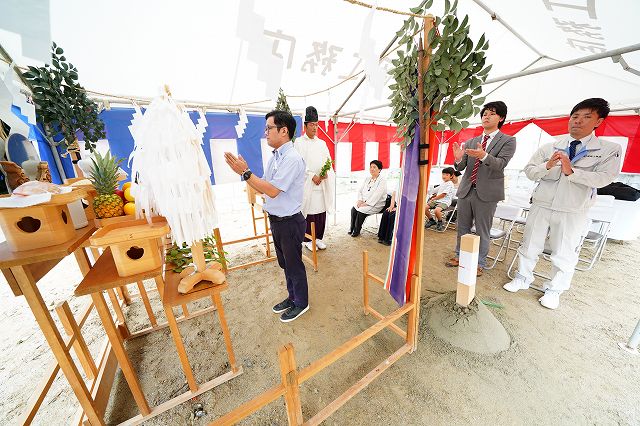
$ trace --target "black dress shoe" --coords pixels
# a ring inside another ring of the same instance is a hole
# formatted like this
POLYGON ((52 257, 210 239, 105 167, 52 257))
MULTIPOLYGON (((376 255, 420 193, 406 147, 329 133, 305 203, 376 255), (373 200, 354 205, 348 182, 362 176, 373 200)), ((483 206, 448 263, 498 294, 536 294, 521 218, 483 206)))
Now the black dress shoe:
POLYGON ((351 235, 352 237, 356 237, 360 235, 360 232, 358 232, 354 231, 351 235))
POLYGON ((352 235, 353 231, 351 230, 347 232, 349 233, 347 234, 352 235))
POLYGON ((385 243, 382 239, 378 239, 378 243, 382 244, 386 244, 385 243))
POLYGON ((382 243, 387 246, 391 246, 392 245, 391 241, 383 241, 382 243))

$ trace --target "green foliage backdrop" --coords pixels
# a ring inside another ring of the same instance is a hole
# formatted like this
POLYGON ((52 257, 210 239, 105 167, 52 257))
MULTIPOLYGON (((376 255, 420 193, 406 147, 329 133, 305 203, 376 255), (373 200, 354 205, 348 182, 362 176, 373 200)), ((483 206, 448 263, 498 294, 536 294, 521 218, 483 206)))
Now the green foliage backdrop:
MULTIPOLYGON (((448 128, 457 132, 469 125, 468 118, 478 113, 485 99, 479 96, 491 66, 485 66, 488 43, 483 34, 475 45, 469 36, 468 15, 461 20, 456 16, 457 0, 452 4, 449 0, 445 0, 445 11, 442 17, 436 17, 434 28, 430 31, 426 42, 432 49, 429 68, 423 77, 424 84, 425 118, 433 130, 443 130, 448 128), (429 117, 430 110, 435 112, 434 117, 429 117)), ((403 146, 411 142, 414 132, 414 124, 418 118, 418 47, 413 36, 422 33, 422 18, 409 17, 398 32, 399 42, 405 48, 397 50, 397 57, 392 60, 393 67, 389 72, 396 80, 391 86, 392 119, 398 127, 398 134, 403 137, 403 146)), ((411 9, 412 13, 424 15, 432 5, 433 0, 423 0, 419 6, 411 9)))

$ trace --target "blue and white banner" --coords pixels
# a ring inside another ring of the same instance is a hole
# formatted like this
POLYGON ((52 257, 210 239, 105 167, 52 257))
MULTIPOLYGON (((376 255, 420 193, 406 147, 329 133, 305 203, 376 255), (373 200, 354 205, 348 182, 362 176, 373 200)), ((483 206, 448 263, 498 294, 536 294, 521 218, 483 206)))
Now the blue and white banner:
MULTIPOLYGON (((248 115, 248 121, 242 137, 238 139, 235 127, 238 123, 238 114, 232 113, 207 113, 205 116, 208 124, 204 135, 202 148, 212 171, 211 184, 220 184, 240 181, 240 177, 229 168, 224 160, 224 152, 230 152, 241 155, 255 174, 262 177, 271 151, 264 138, 265 118, 261 115, 248 115)), ((129 130, 134 110, 133 108, 113 108, 100 113, 100 117, 105 123, 108 144, 112 155, 127 160, 134 146, 133 138, 129 130)), ((300 134, 302 126, 301 118, 296 116, 296 134, 300 134)), ((190 116, 195 123, 198 118, 198 112, 190 112, 190 116)), ((130 174, 130 166, 123 161, 122 168, 130 174)))

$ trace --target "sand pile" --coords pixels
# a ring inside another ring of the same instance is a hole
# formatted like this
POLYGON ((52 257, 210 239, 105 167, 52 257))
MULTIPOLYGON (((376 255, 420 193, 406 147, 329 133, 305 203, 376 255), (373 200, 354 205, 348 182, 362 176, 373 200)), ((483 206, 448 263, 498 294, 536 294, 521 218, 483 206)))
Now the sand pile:
POLYGON ((421 321, 421 332, 432 332, 435 336, 456 347, 476 353, 487 354, 493 354, 509 349, 511 339, 506 330, 482 302, 478 302, 477 298, 465 309, 455 302, 456 292, 450 292, 431 299, 423 305, 421 321))

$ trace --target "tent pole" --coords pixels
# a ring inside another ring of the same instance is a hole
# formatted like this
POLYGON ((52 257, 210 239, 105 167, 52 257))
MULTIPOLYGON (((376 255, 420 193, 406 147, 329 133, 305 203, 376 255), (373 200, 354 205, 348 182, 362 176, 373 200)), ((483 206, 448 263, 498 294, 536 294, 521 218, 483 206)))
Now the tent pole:
MULTIPOLYGON (((483 96, 487 97, 491 94, 499 89, 512 80, 510 79, 506 80, 496 87, 490 91, 485 95, 483 96)), ((543 56, 540 56, 522 69, 521 71, 524 71, 528 69, 543 58, 543 56)))
POLYGON ((504 20, 487 6, 480 0, 472 0, 483 9, 491 16, 492 20, 496 20, 506 28, 510 32, 524 44, 536 54, 541 57, 548 57, 539 51, 529 42, 514 29, 504 20))
MULTIPOLYGON (((333 119, 333 133, 334 155, 334 166, 337 170, 336 161, 337 163, 337 146, 338 142, 337 137, 338 131, 337 120, 337 116, 338 115, 334 114, 333 119)), ((334 181, 334 209, 333 226, 337 225, 337 172, 334 181)))
MULTIPOLYGON (((523 71, 487 80, 481 85, 485 85, 509 80, 521 77, 544 72, 590 62, 640 50, 640 44, 637 44, 612 50, 567 61, 560 62, 556 64, 541 67, 523 71)), ((367 110, 379 109, 390 106, 392 103, 388 103, 379 106, 367 108, 367 110)), ((360 111, 338 114, 342 117, 352 115, 360 111)), ((624 110, 636 109, 634 108, 628 108, 624 110)))
MULTIPOLYGON (((336 117, 342 109, 366 79, 366 76, 363 76, 343 102, 338 108, 334 114, 336 117)), ((393 38, 385 48, 380 55, 379 57, 380 61, 398 39, 396 34, 393 38)))
POLYGON ((530 75, 563 68, 589 62, 620 55, 640 50, 640 44, 635 44, 625 47, 611 50, 596 54, 586 56, 581 58, 560 62, 556 64, 549 65, 504 76, 486 80, 484 85, 494 83, 511 79, 530 75))

